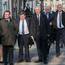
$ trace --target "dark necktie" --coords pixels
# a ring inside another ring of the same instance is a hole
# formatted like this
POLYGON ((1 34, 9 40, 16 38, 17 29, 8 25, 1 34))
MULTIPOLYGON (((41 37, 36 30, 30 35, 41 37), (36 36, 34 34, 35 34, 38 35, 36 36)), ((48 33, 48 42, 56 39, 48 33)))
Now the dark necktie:
POLYGON ((40 17, 41 16, 37 15, 37 19, 40 26, 40 17))
POLYGON ((24 20, 22 23, 22 34, 24 34, 24 20))
POLYGON ((62 16, 60 12, 59 13, 59 24, 60 28, 61 28, 62 16))

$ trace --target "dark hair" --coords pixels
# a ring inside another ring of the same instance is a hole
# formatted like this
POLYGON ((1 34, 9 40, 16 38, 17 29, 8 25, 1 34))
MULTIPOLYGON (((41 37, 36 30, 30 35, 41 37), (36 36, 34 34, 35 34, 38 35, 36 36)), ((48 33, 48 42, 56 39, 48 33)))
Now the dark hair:
POLYGON ((26 15, 25 11, 23 10, 22 9, 19 13, 19 15, 24 15, 22 14, 26 15))
POLYGON ((6 10, 5 12, 4 10, 3 19, 5 14, 7 11, 10 15, 12 13, 8 10, 6 10))

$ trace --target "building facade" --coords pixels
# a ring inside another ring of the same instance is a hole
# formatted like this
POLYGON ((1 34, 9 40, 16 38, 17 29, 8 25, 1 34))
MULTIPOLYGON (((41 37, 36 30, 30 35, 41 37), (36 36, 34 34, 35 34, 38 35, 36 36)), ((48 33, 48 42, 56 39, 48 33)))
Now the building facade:
POLYGON ((10 10, 12 13, 14 17, 16 17, 18 12, 22 9, 23 9, 28 5, 29 5, 30 11, 34 12, 34 9, 37 4, 43 6, 41 8, 43 9, 45 6, 50 5, 52 6, 52 10, 56 11, 54 10, 56 10, 56 6, 59 2, 60 3, 64 6, 63 7, 65 11, 65 0, 0 0, 0 19, 2 16, 4 11, 6 10, 10 10))
POLYGON ((11 4, 11 0, 0 0, 0 19, 2 16, 4 11, 6 10, 10 10, 11 11, 12 10, 11 7, 12 9, 11 4))
POLYGON ((2 0, 0 0, 0 18, 2 15, 2 0))
POLYGON ((44 0, 44 6, 45 6, 49 5, 53 8, 51 9, 55 11, 56 9, 58 3, 59 5, 59 3, 63 5, 63 9, 65 9, 65 0, 44 0))

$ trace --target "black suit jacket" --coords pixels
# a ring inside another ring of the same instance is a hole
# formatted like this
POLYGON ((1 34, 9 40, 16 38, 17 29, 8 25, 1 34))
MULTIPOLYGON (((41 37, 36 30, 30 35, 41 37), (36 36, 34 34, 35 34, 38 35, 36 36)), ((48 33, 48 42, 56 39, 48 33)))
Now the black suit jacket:
MULTIPOLYGON (((55 12, 55 17, 53 22, 53 26, 56 30, 57 28, 57 17, 58 11, 55 12)), ((63 10, 62 13, 62 23, 65 27, 65 12, 63 10)))
POLYGON ((32 18, 33 22, 34 27, 33 25, 34 31, 33 29, 34 33, 34 37, 37 38, 39 34, 39 36, 43 39, 46 39, 46 32, 47 34, 46 29, 46 23, 47 19, 46 16, 41 13, 40 16, 40 27, 39 25, 39 21, 37 19, 37 15, 35 13, 32 18))
MULTIPOLYGON (((32 33, 32 23, 30 19, 28 18, 26 18, 27 25, 29 30, 29 34, 31 37, 32 33)), ((19 26, 20 20, 18 20, 17 25, 18 33, 19 31, 19 26)))
MULTIPOLYGON (((32 29, 34 28, 32 27, 33 24, 32 24, 32 22, 30 18, 26 18, 27 26, 28 26, 28 30, 29 30, 29 45, 33 45, 34 44, 34 41, 32 39, 31 36, 33 36, 32 32, 33 33, 33 30, 32 29)), ((17 23, 17 30, 18 30, 18 32, 19 32, 19 23, 20 23, 20 20, 18 20, 16 23, 17 23)), ((19 33, 18 34, 19 34, 19 33)))
MULTIPOLYGON (((54 19, 55 13, 56 12, 51 11, 53 12, 49 12, 49 18, 47 18, 46 24, 48 34, 51 34, 52 30, 52 25, 49 24, 52 23, 54 19)), ((46 16, 47 17, 47 14, 46 13, 42 13, 46 16)))

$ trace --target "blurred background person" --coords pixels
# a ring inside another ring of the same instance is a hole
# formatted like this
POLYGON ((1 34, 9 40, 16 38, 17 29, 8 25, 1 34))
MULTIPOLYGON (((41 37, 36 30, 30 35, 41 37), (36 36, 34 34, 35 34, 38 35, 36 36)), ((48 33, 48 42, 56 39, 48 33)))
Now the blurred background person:
POLYGON ((25 10, 26 14, 27 17, 31 17, 33 13, 32 12, 30 9, 30 7, 28 3, 27 5, 24 10, 25 10))

